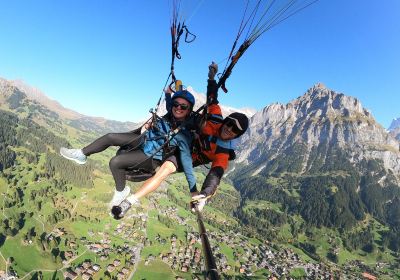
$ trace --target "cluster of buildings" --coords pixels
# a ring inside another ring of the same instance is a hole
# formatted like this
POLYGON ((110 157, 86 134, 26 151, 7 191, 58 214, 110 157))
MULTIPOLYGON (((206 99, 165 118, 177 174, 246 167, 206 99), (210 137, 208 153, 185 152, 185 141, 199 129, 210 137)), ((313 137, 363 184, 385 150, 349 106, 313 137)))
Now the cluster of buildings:
MULTIPOLYGON (((72 280, 79 278, 80 279, 87 280, 95 278, 96 274, 101 273, 100 278, 105 274, 113 275, 118 280, 128 279, 140 257, 141 242, 145 240, 144 236, 137 234, 135 229, 131 224, 120 222, 114 230, 109 231, 110 233, 100 231, 96 232, 92 230, 87 231, 90 238, 81 237, 79 244, 82 244, 87 250, 96 254, 101 264, 93 263, 89 259, 77 265, 71 265, 69 264, 78 253, 77 248, 77 240, 70 239, 64 243, 72 250, 65 251, 63 263, 67 268, 64 272, 64 278, 72 280), (115 245, 112 239, 111 234, 126 239, 123 245, 115 245), (131 246, 132 243, 139 244, 136 246, 131 246)), ((112 225, 107 225, 105 229, 110 229, 112 225)), ((53 233, 48 236, 54 236, 53 233)), ((64 235, 67 232, 63 231, 64 235)))
MULTIPOLYGON (((290 249, 274 249, 266 243, 258 245, 253 245, 249 243, 247 238, 235 232, 215 232, 209 231, 208 235, 212 248, 219 272, 227 274, 239 273, 248 276, 252 276, 256 270, 265 269, 271 272, 271 279, 277 278, 279 279, 283 276, 290 277, 291 270, 299 269, 305 273, 307 279, 336 279, 340 274, 339 270, 321 263, 307 263, 302 261, 299 257, 297 253, 290 249), (228 257, 223 254, 221 248, 222 243, 234 250, 234 261, 229 262, 228 257)), ((178 242, 177 238, 174 234, 166 241, 171 243, 170 251, 159 255, 158 258, 166 263, 174 270, 178 270, 182 272, 201 272, 204 268, 201 249, 201 243, 199 235, 194 228, 192 232, 188 232, 186 238, 186 242, 178 242)), ((180 223, 182 218, 177 215, 177 207, 157 207, 157 210, 180 223)), ((149 256, 146 260, 146 265, 157 257, 155 256, 149 256)), ((161 243, 165 243, 165 239, 158 236, 155 241, 161 243)), ((361 274, 354 274, 357 278, 361 274)), ((187 225, 187 221, 183 224, 187 225)))
POLYGON ((70 268, 66 270, 63 274, 65 279, 75 280, 78 276, 82 276, 80 277, 85 280, 89 280, 91 278, 97 273, 100 271, 101 267, 97 264, 93 264, 89 261, 85 261, 74 269, 70 268))
POLYGON ((169 207, 162 208, 158 208, 160 214, 170 217, 171 217, 180 225, 186 225, 187 221, 187 220, 182 217, 181 218, 178 214, 177 216, 177 207, 171 206, 167 206, 169 207))
POLYGON ((104 239, 98 242, 91 242, 84 239, 80 240, 84 242, 87 249, 99 255, 99 259, 102 263, 106 263, 103 268, 98 264, 94 264, 90 261, 85 261, 74 268, 70 266, 64 273, 64 278, 74 280, 79 276, 84 280, 94 279, 92 277, 102 269, 104 274, 113 274, 118 280, 127 279, 139 259, 140 249, 139 247, 130 247, 127 242, 122 246, 118 246, 110 245, 111 241, 108 236, 104 233, 104 239), (118 256, 124 259, 122 262, 118 257, 118 256), (117 256, 117 258, 111 258, 111 256, 117 256))
MULTIPOLYGON (((92 278, 101 270, 101 266, 97 264, 94 264, 90 261, 85 261, 79 265, 74 269, 69 267, 63 274, 65 279, 75 280, 76 278, 80 277, 84 280, 94 279, 92 278)), ((105 267, 106 274, 108 272, 111 276, 111 273, 115 273, 117 279, 120 280, 127 279, 131 271, 131 269, 127 263, 123 266, 121 261, 119 259, 115 259, 105 267)))
POLYGON ((16 280, 18 279, 18 275, 15 272, 11 271, 7 271, 7 272, 3 270, 0 270, 0 280, 16 280))
POLYGON ((171 236, 169 242, 171 243, 170 252, 159 255, 159 258, 170 266, 174 270, 179 270, 183 272, 195 271, 199 272, 202 268, 202 253, 200 248, 197 243, 197 239, 192 233, 188 233, 187 238, 189 243, 183 244, 177 244, 177 237, 174 235, 171 236))

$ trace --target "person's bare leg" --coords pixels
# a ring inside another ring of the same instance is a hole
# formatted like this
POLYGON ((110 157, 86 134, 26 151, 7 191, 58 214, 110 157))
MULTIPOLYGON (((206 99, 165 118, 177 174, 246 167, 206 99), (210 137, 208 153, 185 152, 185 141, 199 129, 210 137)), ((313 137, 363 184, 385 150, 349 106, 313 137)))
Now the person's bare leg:
POLYGON ((165 161, 161 166, 154 176, 145 181, 145 182, 142 186, 135 194, 131 195, 132 196, 133 196, 138 200, 150 193, 156 190, 161 184, 168 176, 176 171, 176 169, 175 165, 171 162, 169 161, 165 161))
POLYGON ((163 163, 163 164, 153 177, 149 178, 136 193, 129 196, 117 206, 114 206, 111 211, 112 214, 115 219, 119 219, 123 218, 132 206, 132 205, 136 205, 140 204, 139 199, 143 197, 157 189, 165 178, 176 171, 175 165, 171 161, 167 161, 163 163))

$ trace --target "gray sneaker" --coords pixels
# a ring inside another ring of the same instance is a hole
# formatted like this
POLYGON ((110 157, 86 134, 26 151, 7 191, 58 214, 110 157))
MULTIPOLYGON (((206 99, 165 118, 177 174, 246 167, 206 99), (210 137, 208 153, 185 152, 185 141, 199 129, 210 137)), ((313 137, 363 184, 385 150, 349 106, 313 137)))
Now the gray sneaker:
POLYGON ((74 161, 79 164, 85 164, 87 159, 87 158, 83 153, 81 149, 69 149, 62 147, 60 150, 60 154, 64 157, 70 160, 74 161))

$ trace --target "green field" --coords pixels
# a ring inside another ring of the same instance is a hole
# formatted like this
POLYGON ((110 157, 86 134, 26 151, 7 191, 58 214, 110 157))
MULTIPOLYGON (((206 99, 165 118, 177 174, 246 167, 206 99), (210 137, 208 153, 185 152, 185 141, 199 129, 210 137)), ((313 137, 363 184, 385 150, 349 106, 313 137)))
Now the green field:
POLYGON ((23 276, 33 270, 55 270, 62 267, 60 264, 56 264, 51 261, 51 257, 50 253, 42 253, 41 251, 35 243, 31 245, 23 245, 21 241, 21 237, 17 235, 15 238, 7 238, 5 243, 0 250, 5 258, 9 258, 11 255, 15 260, 12 265, 17 270, 18 275, 23 276))
POLYGON ((268 201, 262 200, 254 200, 246 203, 246 205, 244 208, 245 211, 253 208, 266 209, 271 209, 279 213, 282 213, 282 205, 279 203, 273 203, 268 201))
POLYGON ((303 268, 295 268, 290 271, 290 276, 296 279, 304 279, 305 275, 306 277, 307 275, 303 268))
POLYGON ((3 205, 4 197, 7 192, 8 188, 7 183, 4 179, 0 177, 0 204, 1 210, 3 209, 3 205))
MULTIPOLYGON (((160 261, 154 260, 156 261, 152 261, 147 265, 146 266, 144 261, 141 261, 138 265, 137 270, 134 275, 133 280, 141 280, 145 279, 148 280, 157 279, 174 280, 176 275, 170 268, 168 265, 161 261, 160 261)), ((190 279, 192 278, 188 278, 186 279, 190 279)))

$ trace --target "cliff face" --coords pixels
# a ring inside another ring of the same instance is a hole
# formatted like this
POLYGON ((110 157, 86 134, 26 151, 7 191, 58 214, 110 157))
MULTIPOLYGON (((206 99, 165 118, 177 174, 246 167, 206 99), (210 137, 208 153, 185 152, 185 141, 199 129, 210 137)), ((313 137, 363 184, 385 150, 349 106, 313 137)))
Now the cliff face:
POLYGON ((389 130, 390 134, 398 140, 400 141, 400 118, 397 118, 393 120, 389 128, 389 130))
POLYGON ((396 177, 400 178, 400 161, 399 142, 380 125, 375 120, 369 111, 364 108, 358 99, 330 90, 321 84, 317 84, 311 88, 302 96, 285 105, 281 104, 273 104, 266 107, 251 118, 249 130, 240 138, 238 157, 236 162, 254 166, 253 171, 256 173, 260 171, 274 160, 291 151, 296 151, 296 156, 301 163, 297 171, 304 174, 311 170, 315 170, 327 163, 326 160, 333 160, 328 156, 332 149, 343 151, 349 161, 356 166, 365 160, 373 159, 381 162, 386 170, 394 173, 396 177))

